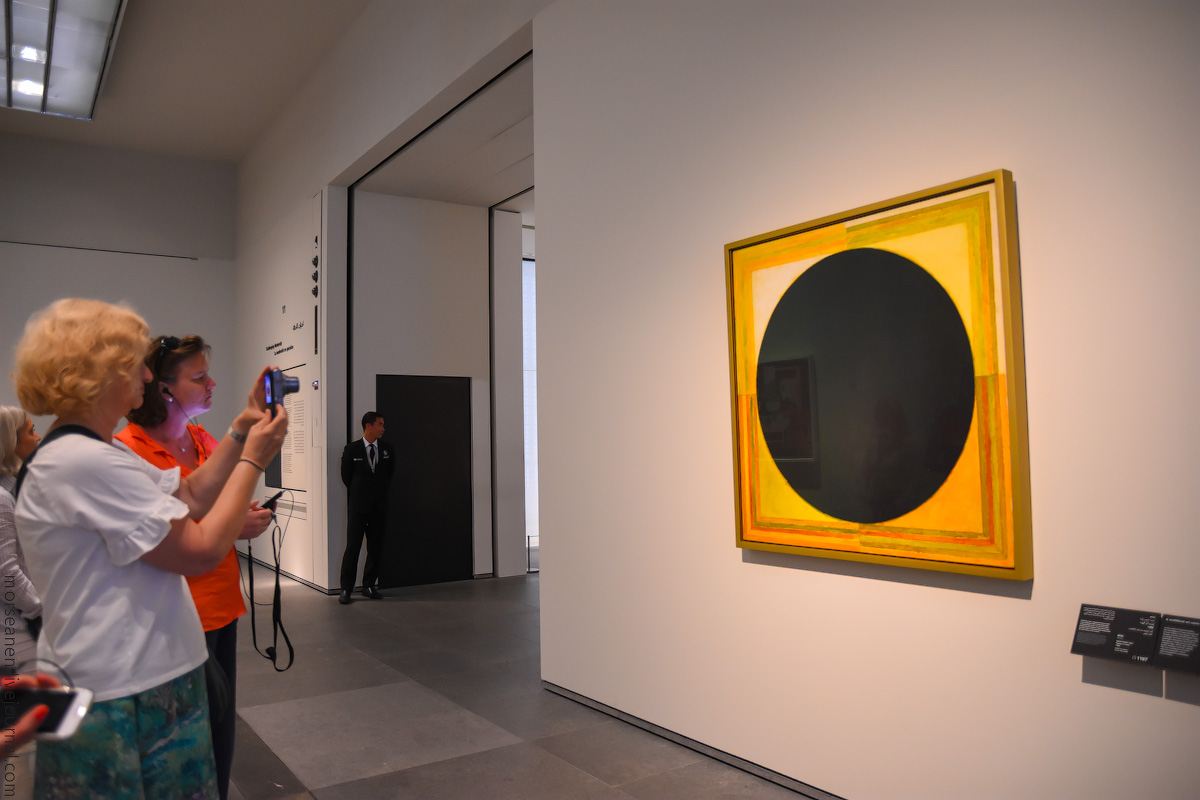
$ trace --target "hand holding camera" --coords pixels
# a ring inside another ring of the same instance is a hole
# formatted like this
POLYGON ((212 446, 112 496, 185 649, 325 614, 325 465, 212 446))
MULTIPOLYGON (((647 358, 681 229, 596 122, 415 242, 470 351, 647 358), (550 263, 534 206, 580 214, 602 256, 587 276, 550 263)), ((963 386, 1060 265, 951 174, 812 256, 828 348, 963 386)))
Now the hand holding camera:
POLYGON ((278 368, 266 367, 256 379, 249 394, 247 406, 238 417, 233 426, 236 431, 245 431, 246 435, 243 457, 262 467, 271 462, 281 447, 287 432, 287 415, 282 403, 284 395, 299 392, 299 379, 284 375, 278 368))
POLYGON ((262 375, 265 405, 272 417, 276 415, 276 406, 282 407, 283 400, 286 394, 299 393, 299 379, 284 375, 281 370, 277 369, 267 369, 262 375))
POLYGON ((252 426, 262 418, 265 409, 271 417, 275 416, 277 406, 281 407, 285 395, 299 392, 299 379, 285 375, 282 371, 276 368, 266 367, 254 381, 249 392, 246 406, 235 420, 232 427, 238 434, 246 435, 252 426))

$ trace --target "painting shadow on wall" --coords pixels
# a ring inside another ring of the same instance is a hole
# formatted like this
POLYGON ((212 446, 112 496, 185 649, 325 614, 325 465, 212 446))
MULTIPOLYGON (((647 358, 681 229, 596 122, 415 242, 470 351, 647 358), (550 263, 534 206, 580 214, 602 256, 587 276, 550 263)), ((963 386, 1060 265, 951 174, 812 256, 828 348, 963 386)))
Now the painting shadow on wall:
POLYGON ((1094 657, 1082 656, 1082 682, 1089 684, 1158 697, 1164 697, 1163 679, 1164 671, 1151 667, 1094 657))
POLYGON ((906 567, 794 555, 767 551, 742 550, 743 563, 754 564, 899 583, 947 590, 960 591, 1026 600, 1031 598, 1034 580, 1016 582, 994 578, 953 573, 910 569, 906 567))
POLYGON ((1164 697, 1169 700, 1200 706, 1200 676, 1168 671, 1165 675, 1165 688, 1164 697))

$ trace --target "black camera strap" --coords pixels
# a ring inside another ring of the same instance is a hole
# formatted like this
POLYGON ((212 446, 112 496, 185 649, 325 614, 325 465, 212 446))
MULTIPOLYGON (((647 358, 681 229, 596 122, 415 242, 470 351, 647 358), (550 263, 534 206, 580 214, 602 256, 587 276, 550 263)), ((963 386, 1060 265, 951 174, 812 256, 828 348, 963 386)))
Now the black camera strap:
MULTIPOLYGON (((254 599, 254 563, 251 540, 247 540, 247 552, 250 610, 253 646, 258 653, 270 661, 277 672, 283 672, 290 668, 294 662, 294 649, 283 625, 281 615, 281 579, 280 550, 276 542, 275 536, 279 529, 277 524, 271 536, 274 559, 274 589, 272 603, 272 622, 273 644, 260 651, 257 643, 256 606, 254 599), (278 645, 281 634, 288 649, 289 659, 287 665, 281 668, 278 664, 278 645)), ((274 512, 271 521, 276 522, 274 512)))
POLYGON ((18 495, 28 470, 29 465, 40 450, 51 442, 65 435, 74 434, 84 435, 97 441, 104 442, 103 438, 94 431, 82 425, 66 424, 53 429, 43 438, 38 445, 23 462, 18 473, 12 494, 15 499, 18 495))

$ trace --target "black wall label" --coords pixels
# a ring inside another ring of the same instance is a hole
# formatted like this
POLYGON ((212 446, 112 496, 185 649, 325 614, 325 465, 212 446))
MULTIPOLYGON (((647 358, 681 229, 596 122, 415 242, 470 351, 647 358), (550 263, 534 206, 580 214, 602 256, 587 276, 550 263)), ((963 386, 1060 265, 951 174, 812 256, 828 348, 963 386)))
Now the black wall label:
POLYGON ((1151 662, 1153 666, 1161 668, 1200 674, 1200 619, 1168 615, 1162 617, 1161 634, 1157 648, 1151 662))
POLYGON ((1075 654, 1112 659, 1141 664, 1148 664, 1155 653, 1160 615, 1149 612, 1083 604, 1081 608, 1071 652, 1075 654))

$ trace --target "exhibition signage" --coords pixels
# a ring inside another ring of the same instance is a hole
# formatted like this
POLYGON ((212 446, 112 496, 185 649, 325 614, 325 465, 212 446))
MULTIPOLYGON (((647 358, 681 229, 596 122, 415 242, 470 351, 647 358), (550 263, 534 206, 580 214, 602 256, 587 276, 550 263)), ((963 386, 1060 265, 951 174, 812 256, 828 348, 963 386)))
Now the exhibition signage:
POLYGON ((1151 662, 1154 667, 1200 674, 1200 619, 1168 615, 1163 615, 1159 641, 1151 662))
POLYGON ((1077 654, 1148 665, 1154 655, 1161 616, 1150 612, 1084 604, 1081 608, 1071 652, 1077 654))

